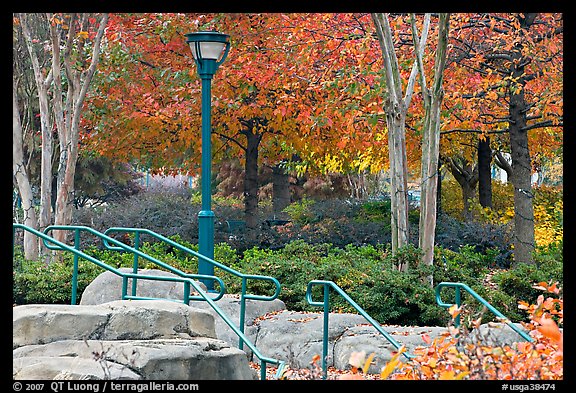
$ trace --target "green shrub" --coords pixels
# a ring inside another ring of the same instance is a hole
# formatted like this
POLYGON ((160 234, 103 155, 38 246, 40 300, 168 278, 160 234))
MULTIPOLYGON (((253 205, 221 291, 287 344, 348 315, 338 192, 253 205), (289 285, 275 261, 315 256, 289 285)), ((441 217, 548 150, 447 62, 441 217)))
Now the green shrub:
MULTIPOLYGON (((13 303, 18 304, 71 304, 72 294, 73 256, 69 253, 58 253, 59 257, 48 264, 43 260, 25 261, 21 251, 15 250, 13 261, 13 303)), ((78 262, 78 275, 77 300, 80 299, 81 294, 89 283, 101 273, 103 269, 88 261, 81 259, 78 262)))
POLYGON ((311 223, 315 220, 315 216, 311 208, 315 203, 313 199, 304 198, 299 201, 292 203, 283 210, 286 214, 287 213, 291 220, 301 225, 305 225, 311 223))
MULTIPOLYGON (((335 282, 342 289, 371 316, 381 323, 410 325, 415 324, 443 324, 447 322, 445 312, 435 304, 433 289, 424 284, 424 278, 429 271, 415 267, 406 272, 400 272, 393 267, 402 259, 409 259, 412 264, 419 253, 412 245, 393 257, 389 251, 381 246, 357 246, 349 245, 341 249, 329 244, 311 244, 298 240, 290 243, 282 250, 266 250, 255 248, 247 250, 237 266, 239 270, 247 273, 273 276, 280 281, 282 288, 279 298, 285 302, 288 309, 299 311, 321 311, 317 307, 309 306, 305 297, 308 283, 312 280, 326 280, 335 282)), ((357 312, 342 297, 331 291, 330 305, 332 311, 347 312, 357 312)), ((253 293, 264 289, 261 283, 253 281, 248 284, 249 291, 253 293)), ((321 287, 314 287, 312 294, 313 300, 322 300, 321 287)), ((227 282, 227 287, 235 288, 227 282)))
POLYGON ((563 283, 563 261, 561 252, 556 249, 551 249, 550 251, 535 255, 535 264, 519 264, 512 268, 495 274, 493 278, 503 292, 519 300, 525 301, 529 303, 534 303, 541 291, 532 287, 536 284, 543 281, 548 283, 555 282, 563 283))

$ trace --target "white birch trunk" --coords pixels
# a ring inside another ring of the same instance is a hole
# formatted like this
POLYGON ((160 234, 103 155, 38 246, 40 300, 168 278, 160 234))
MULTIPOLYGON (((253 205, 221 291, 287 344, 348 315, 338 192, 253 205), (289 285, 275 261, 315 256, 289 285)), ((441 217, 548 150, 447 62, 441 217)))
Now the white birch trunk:
POLYGON ((22 30, 33 68, 38 95, 40 115, 42 142, 41 167, 40 213, 38 230, 42 230, 51 223, 52 168, 53 144, 52 130, 50 124, 50 118, 48 92, 48 86, 51 81, 52 72, 45 77, 42 70, 35 50, 33 45, 32 38, 27 20, 29 14, 19 14, 22 30))
MULTIPOLYGON (((70 46, 76 33, 74 18, 71 22, 66 45, 62 58, 60 50, 60 34, 56 26, 51 25, 51 40, 53 52, 52 67, 54 78, 54 102, 53 107, 60 144, 60 152, 58 169, 55 220, 55 225, 69 225, 72 221, 75 170, 78 157, 78 145, 81 114, 83 104, 90 83, 95 73, 99 58, 101 42, 108 19, 108 14, 103 14, 93 46, 90 66, 84 71, 75 70, 71 56, 70 46), (68 87, 66 98, 66 106, 63 105, 60 75, 60 71, 62 64, 66 72, 68 87)), ((57 231, 53 234, 57 240, 65 241, 66 231, 57 231)), ((88 16, 83 13, 81 25, 83 25, 88 16)), ((46 16, 50 19, 50 15, 46 16)))
MULTIPOLYGON (((402 82, 393 40, 393 35, 388 20, 388 14, 372 13, 372 17, 383 56, 387 88, 387 97, 384 107, 386 114, 388 131, 391 189, 391 207, 392 253, 396 253, 398 249, 408 245, 409 237, 407 174, 408 176, 405 133, 405 119, 410 104, 416 77, 418 73, 417 66, 415 62, 411 74, 407 82, 404 97, 402 97, 402 82)), ((428 31, 426 23, 421 38, 425 43, 428 31)), ((409 269, 407 265, 397 267, 401 270, 409 269)), ((423 51, 423 46, 419 49, 423 51)))
MULTIPOLYGON (((436 51, 434 80, 431 92, 427 87, 423 67, 421 51, 417 56, 417 63, 420 70, 420 79, 425 109, 425 119, 423 133, 421 171, 421 196, 419 230, 419 247, 422 252, 421 263, 433 266, 436 222, 437 187, 439 146, 440 138, 440 111, 444 93, 442 87, 444 68, 445 68, 449 25, 449 14, 440 13, 438 43, 436 51)), ((412 15, 412 30, 416 47, 420 48, 417 35, 414 15, 412 15)), ((428 276, 428 282, 432 287, 433 283, 432 276, 428 276)))
MULTIPOLYGON (((38 229, 38 224, 33 202, 33 195, 28 174, 25 167, 23 149, 23 135, 19 109, 16 94, 16 83, 13 79, 13 176, 15 177, 22 203, 24 214, 23 224, 34 229, 38 229)), ((36 260, 38 257, 38 238, 25 230, 23 241, 25 259, 30 260, 36 260)))

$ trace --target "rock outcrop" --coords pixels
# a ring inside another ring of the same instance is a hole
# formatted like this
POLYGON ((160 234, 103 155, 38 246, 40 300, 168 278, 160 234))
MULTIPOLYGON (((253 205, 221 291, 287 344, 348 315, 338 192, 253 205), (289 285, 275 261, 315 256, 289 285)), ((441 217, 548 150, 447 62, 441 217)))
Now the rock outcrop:
POLYGON ((65 375, 70 379, 159 379, 163 380, 176 379, 194 380, 217 379, 254 379, 246 353, 216 338, 214 318, 210 312, 171 301, 163 300, 120 300, 98 305, 26 305, 13 307, 13 379, 53 379, 65 375))

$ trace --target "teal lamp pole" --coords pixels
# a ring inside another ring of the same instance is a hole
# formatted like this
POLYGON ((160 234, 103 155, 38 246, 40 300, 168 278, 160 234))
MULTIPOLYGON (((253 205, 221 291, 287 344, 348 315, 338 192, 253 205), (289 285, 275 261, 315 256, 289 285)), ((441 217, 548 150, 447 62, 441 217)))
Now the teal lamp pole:
MULTIPOLYGON (((217 69, 224 61, 229 51, 230 45, 228 35, 212 31, 188 33, 186 42, 189 43, 202 83, 202 105, 201 109, 202 127, 201 131, 202 149, 201 176, 201 210, 198 215, 199 221, 199 253, 208 258, 214 259, 214 214, 211 209, 211 81, 217 69)), ((213 275, 215 266, 199 258, 198 265, 198 274, 213 275)), ((203 280, 208 290, 213 291, 213 280, 203 280)))

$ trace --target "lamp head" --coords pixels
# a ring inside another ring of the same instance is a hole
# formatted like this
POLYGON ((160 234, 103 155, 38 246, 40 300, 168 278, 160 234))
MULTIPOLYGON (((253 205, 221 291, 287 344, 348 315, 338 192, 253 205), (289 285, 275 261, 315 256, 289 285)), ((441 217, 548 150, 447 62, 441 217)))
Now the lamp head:
POLYGON ((213 31, 208 31, 204 32, 186 33, 187 40, 186 41, 189 45, 198 68, 200 74, 213 74, 221 63, 222 64, 227 56, 230 46, 229 35, 213 31))

